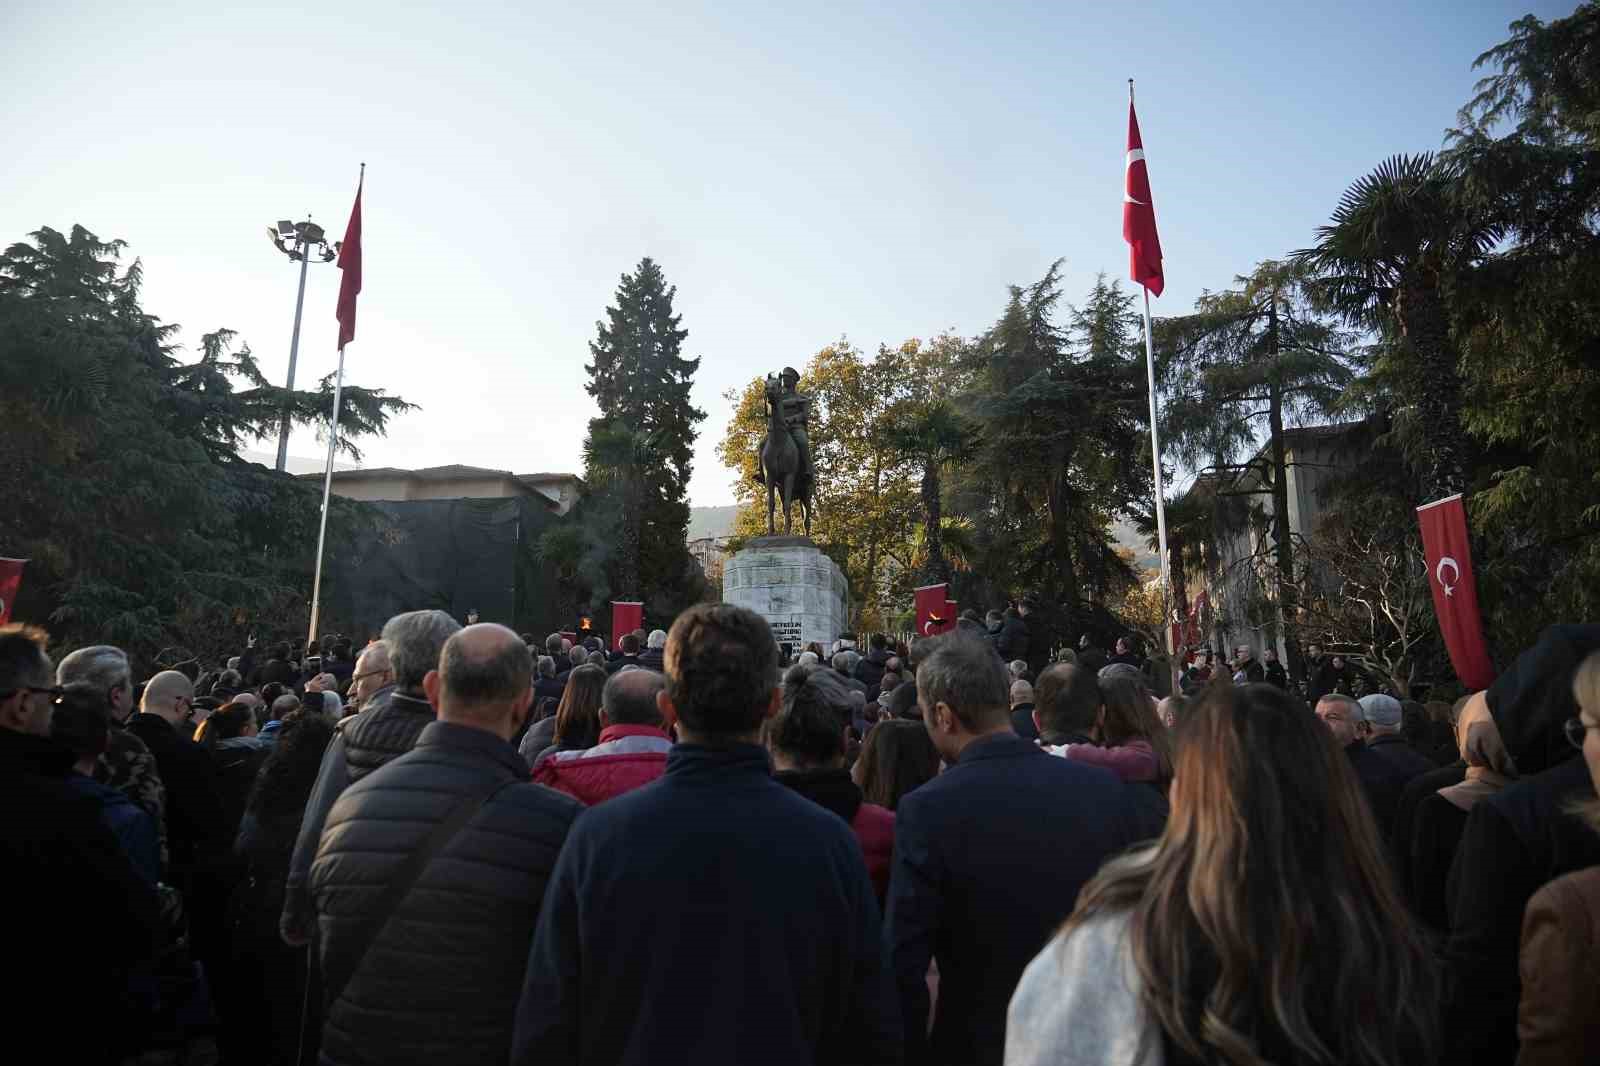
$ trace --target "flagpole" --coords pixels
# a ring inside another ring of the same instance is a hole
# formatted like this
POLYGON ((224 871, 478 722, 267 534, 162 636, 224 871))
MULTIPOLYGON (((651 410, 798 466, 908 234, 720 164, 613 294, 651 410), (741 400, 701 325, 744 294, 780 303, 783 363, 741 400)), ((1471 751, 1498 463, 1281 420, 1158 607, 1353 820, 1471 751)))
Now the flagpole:
POLYGON ((338 436, 338 418, 341 401, 343 367, 344 363, 343 346, 339 347, 339 357, 330 423, 328 453, 325 471, 324 490, 316 555, 313 595, 307 644, 308 652, 316 644, 320 605, 320 586, 322 574, 325 538, 331 490, 331 479, 338 436))
MULTIPOLYGON (((1172 646, 1170 617, 1172 594, 1164 504, 1164 493, 1158 423, 1159 416, 1153 353, 1152 320, 1148 285, 1140 284, 1143 291, 1144 324, 1155 502, 1159 551, 1159 568, 1162 587, 1163 607, 1161 628, 1162 642, 1171 658, 1178 650, 1172 646)), ((1130 114, 1135 102, 1133 78, 1128 78, 1130 114)))

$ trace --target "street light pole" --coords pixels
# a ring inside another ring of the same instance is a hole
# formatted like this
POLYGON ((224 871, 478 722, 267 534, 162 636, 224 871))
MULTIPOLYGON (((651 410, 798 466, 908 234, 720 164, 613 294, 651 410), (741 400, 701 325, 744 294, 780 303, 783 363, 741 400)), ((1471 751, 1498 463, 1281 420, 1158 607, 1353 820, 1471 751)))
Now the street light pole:
POLYGON ((268 230, 274 245, 292 261, 299 260, 300 271, 283 408, 280 423, 280 432, 276 461, 276 470, 282 473, 286 468, 288 440, 292 420, 289 394, 293 392, 307 274, 313 248, 320 248, 320 260, 325 263, 335 260, 337 244, 331 248, 322 228, 308 218, 305 222, 280 221, 268 230))
MULTIPOLYGON (((288 393, 293 391, 308 266, 307 244, 297 237, 296 251, 300 259, 299 280, 285 388, 288 393)), ((280 425, 280 433, 276 461, 276 471, 281 472, 285 471, 291 418, 289 400, 286 395, 280 425)))

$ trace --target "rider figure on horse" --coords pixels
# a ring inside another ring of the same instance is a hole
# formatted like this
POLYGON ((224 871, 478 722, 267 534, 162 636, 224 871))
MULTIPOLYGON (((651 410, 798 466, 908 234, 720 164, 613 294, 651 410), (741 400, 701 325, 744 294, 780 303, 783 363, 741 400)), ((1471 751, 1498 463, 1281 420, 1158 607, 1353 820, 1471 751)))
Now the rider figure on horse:
POLYGON ((808 437, 808 426, 811 398, 796 389, 800 375, 793 367, 785 367, 779 375, 783 386, 780 402, 781 407, 779 414, 783 423, 788 429, 800 456, 801 466, 796 475, 797 482, 811 475, 811 456, 808 437))

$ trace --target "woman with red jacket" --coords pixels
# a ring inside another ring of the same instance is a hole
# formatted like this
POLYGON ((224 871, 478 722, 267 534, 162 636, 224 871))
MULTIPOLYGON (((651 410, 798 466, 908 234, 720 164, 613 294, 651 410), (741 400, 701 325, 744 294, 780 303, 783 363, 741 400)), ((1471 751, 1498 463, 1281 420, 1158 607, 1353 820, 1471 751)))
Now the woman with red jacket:
POLYGON ((767 743, 777 780, 845 820, 855 832, 881 907, 889 884, 894 836, 894 813, 882 807, 867 803, 845 766, 846 738, 852 718, 851 691, 833 669, 816 663, 792 667, 784 678, 782 711, 767 724, 767 743))

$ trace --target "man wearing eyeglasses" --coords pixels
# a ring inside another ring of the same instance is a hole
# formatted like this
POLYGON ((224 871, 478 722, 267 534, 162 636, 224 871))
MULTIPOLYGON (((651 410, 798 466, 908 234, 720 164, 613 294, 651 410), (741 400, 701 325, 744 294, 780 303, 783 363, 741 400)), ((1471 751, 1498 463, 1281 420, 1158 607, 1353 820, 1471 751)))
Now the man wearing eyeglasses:
POLYGON ((52 686, 51 664, 45 652, 46 634, 33 626, 0 626, 0 808, 8 812, 0 825, 0 911, 14 917, 7 927, 7 957, 26 967, 26 978, 8 984, 7 1013, 37 1032, 73 1032, 73 1057, 82 1061, 117 1061, 130 1050, 119 1043, 129 1030, 114 1013, 121 1000, 128 968, 155 950, 160 911, 154 888, 139 877, 109 829, 101 822, 99 804, 75 792, 66 781, 75 760, 72 752, 48 738, 49 724, 58 690, 52 686), (99 1012, 107 1024, 83 1025, 84 1004, 99 1012))
POLYGON ((139 713, 131 718, 127 727, 151 750, 166 790, 170 863, 173 881, 181 889, 188 888, 188 877, 205 858, 225 850, 232 844, 212 759, 193 741, 194 693, 192 681, 179 671, 165 671, 154 676, 146 685, 139 713))

